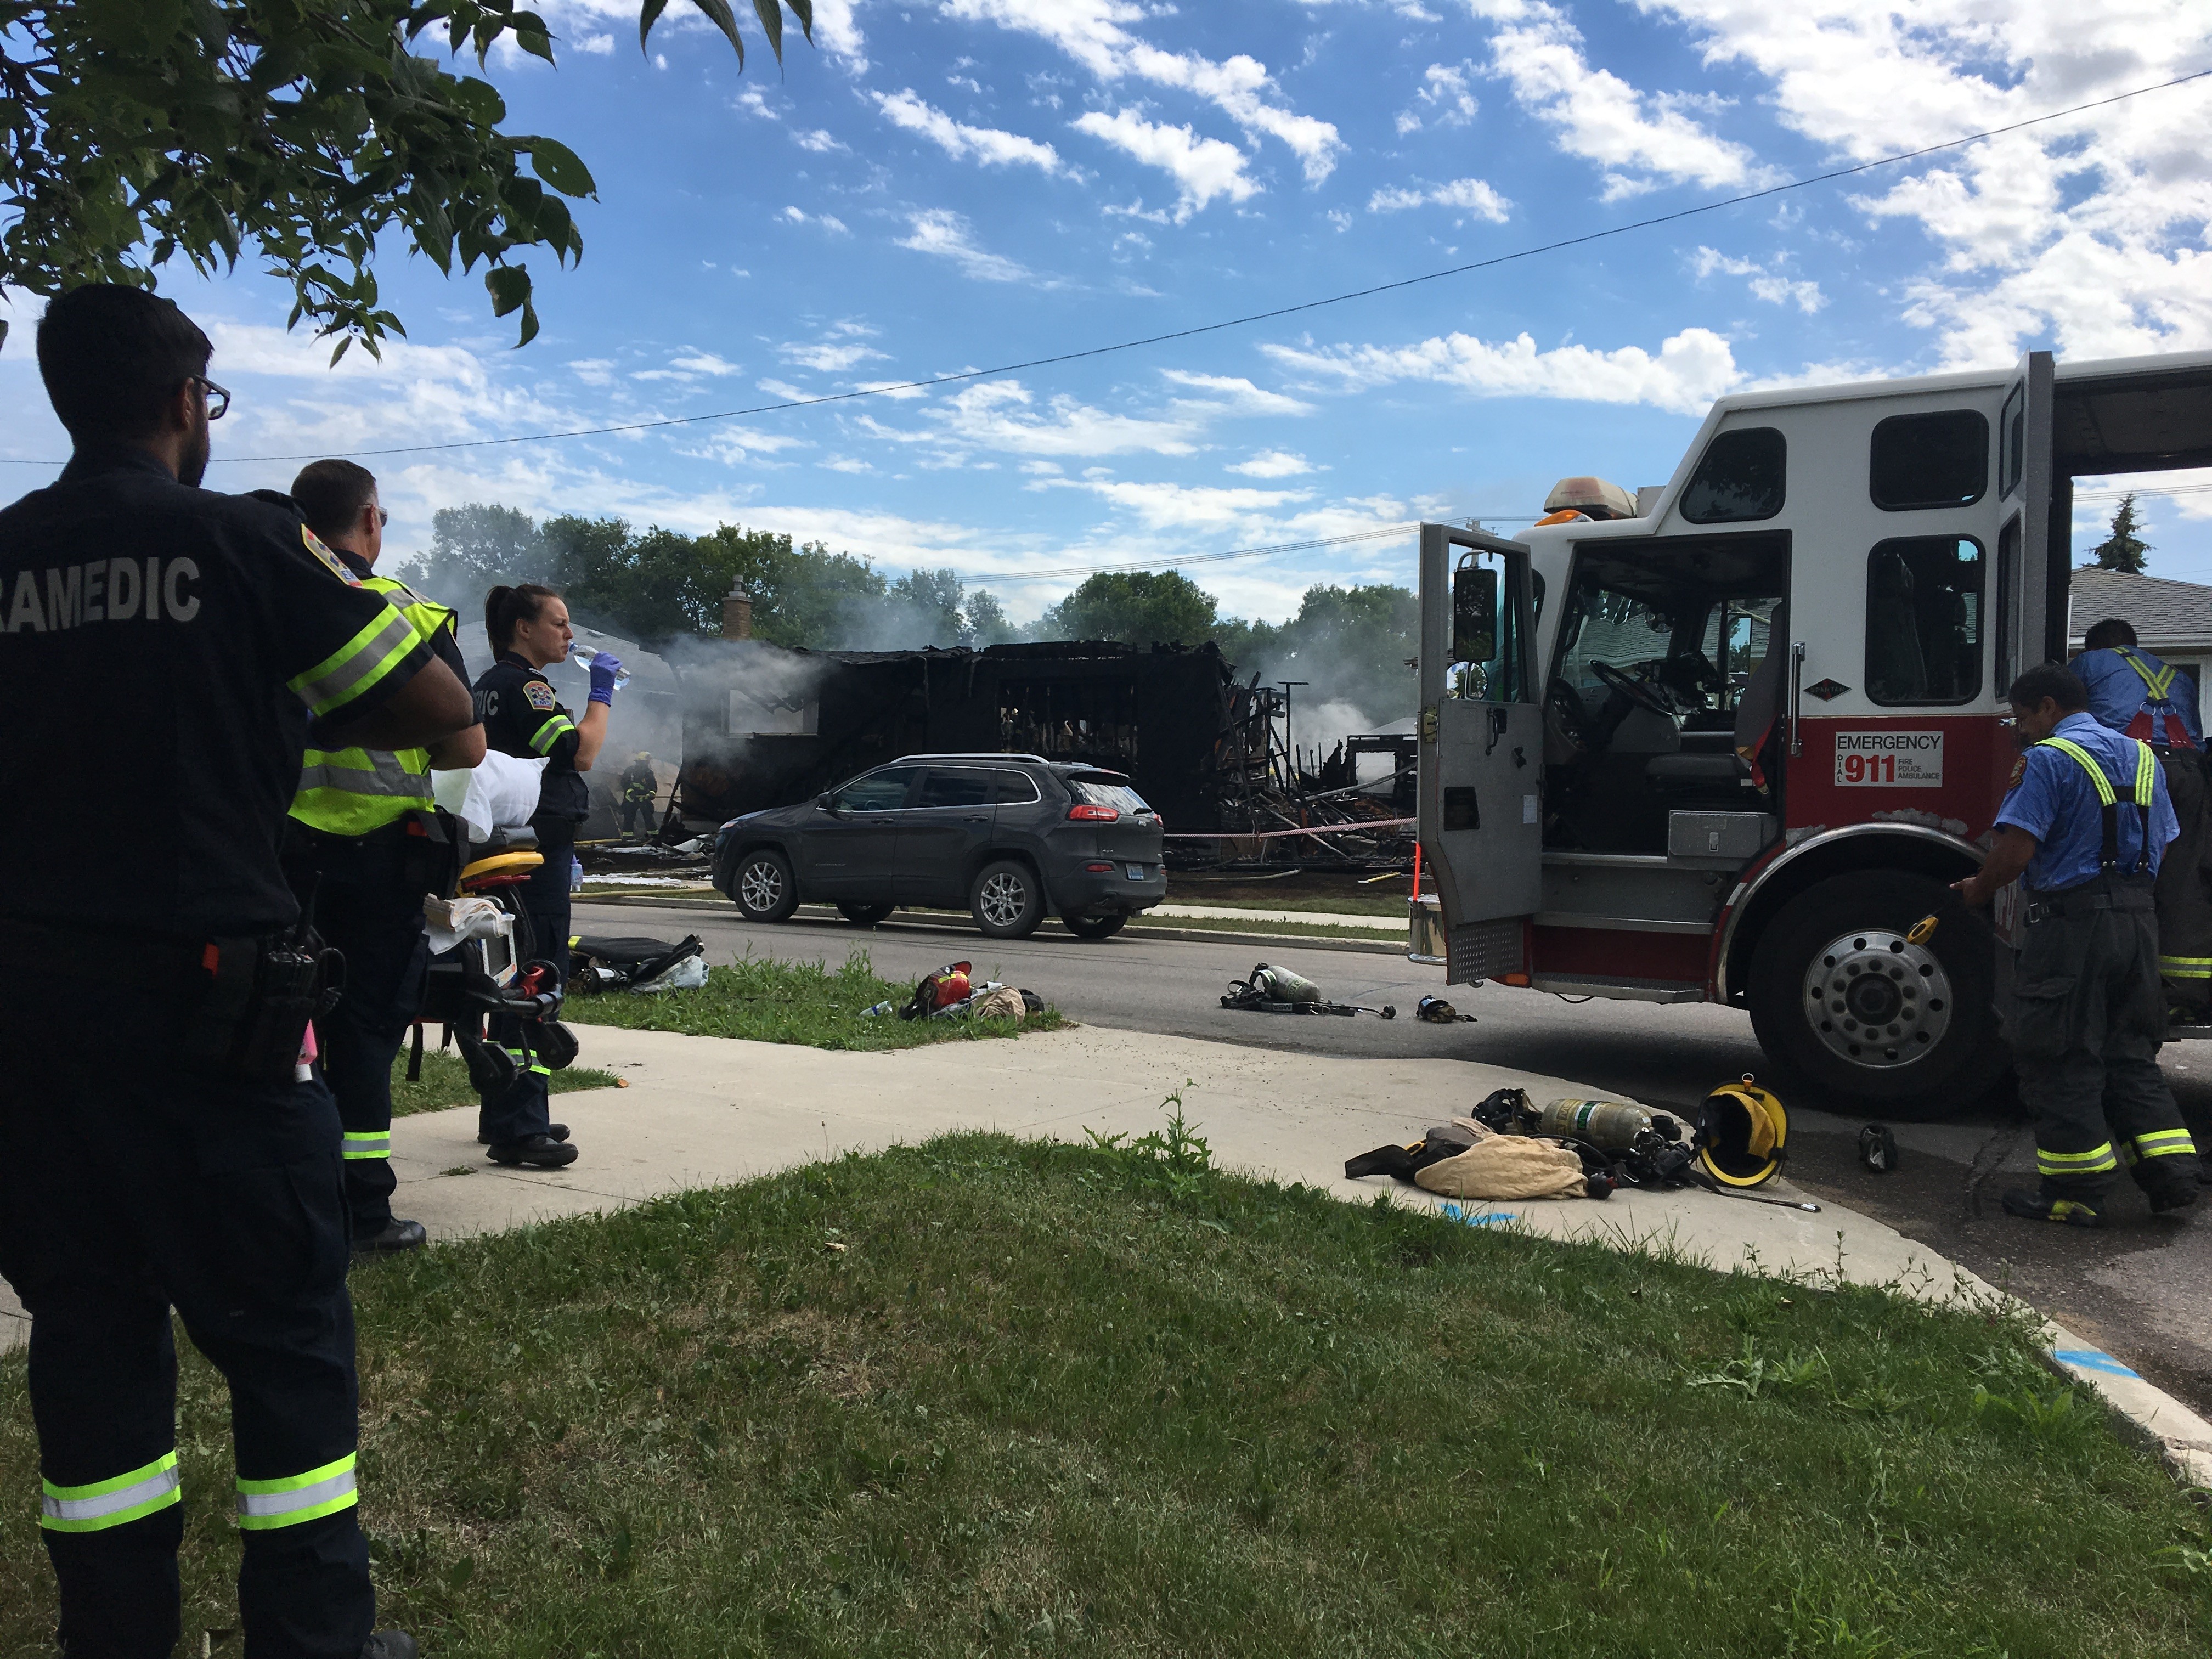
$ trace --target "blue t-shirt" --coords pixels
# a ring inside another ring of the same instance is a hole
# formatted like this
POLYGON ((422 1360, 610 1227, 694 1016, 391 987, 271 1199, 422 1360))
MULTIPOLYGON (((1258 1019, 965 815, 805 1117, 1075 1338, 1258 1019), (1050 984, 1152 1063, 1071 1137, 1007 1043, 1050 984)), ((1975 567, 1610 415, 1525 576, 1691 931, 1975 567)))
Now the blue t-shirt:
POLYGON ((2160 659, 2136 647, 2085 651, 2069 665, 2089 691, 2089 713, 2111 730, 2158 744, 2203 749, 2203 737, 2197 709, 2197 688, 2188 675, 2174 671, 2164 696, 2159 696, 2129 660, 2130 657, 2156 678, 2167 672, 2160 659))
MULTIPOLYGON (((2000 806, 1996 823, 2019 827, 2035 837, 2039 846, 2026 872, 2029 889, 2044 893, 2078 886, 2101 873, 2102 810, 2094 785, 2077 759, 2056 748, 2039 744, 2026 750, 2020 776, 2000 806)), ((2117 808, 2118 869, 2123 873, 2133 872, 2142 841, 2142 817, 2129 800, 2134 790, 2141 746, 2082 712, 2066 715, 2051 735, 2068 738, 2097 759, 2120 801, 2117 808)), ((2165 848, 2179 833, 2161 768, 2154 764, 2149 872, 2154 874, 2165 848)))

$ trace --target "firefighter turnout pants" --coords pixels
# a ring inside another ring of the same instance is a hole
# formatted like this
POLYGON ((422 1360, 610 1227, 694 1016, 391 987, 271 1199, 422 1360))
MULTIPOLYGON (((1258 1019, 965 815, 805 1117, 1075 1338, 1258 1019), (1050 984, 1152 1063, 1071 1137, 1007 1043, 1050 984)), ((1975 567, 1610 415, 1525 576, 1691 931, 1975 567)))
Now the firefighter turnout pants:
MULTIPOLYGON (((234 1461, 234 1512, 244 1551, 238 1586, 246 1659, 356 1659, 373 1627, 374 1593, 356 1505, 356 1382, 338 1119, 321 1083, 259 1085, 187 1073, 177 1062, 183 998, 147 990, 148 964, 118 981, 109 945, 76 965, 18 980, 0 1013, 0 1269, 31 1314, 28 1390, 41 1453, 41 1534, 59 1586, 59 1641, 71 1659, 167 1659, 180 1632, 179 1548, 184 1530, 184 1480, 208 1480, 209 1469, 179 1469, 171 1311, 228 1382, 234 1461), (94 996, 89 988, 121 983, 125 997, 94 996), (118 1000, 134 1011, 119 1029, 118 1000)), ((67 951, 41 930, 0 927, 13 960, 67 963, 67 951)), ((185 982, 180 961, 164 981, 185 982)))
MULTIPOLYGON (((499 1016, 488 1022, 489 1040, 506 1048, 516 1066, 515 1079, 499 1093, 480 1097, 479 1133, 494 1145, 520 1140, 546 1133, 550 1120, 550 1068, 524 1048, 522 1023, 499 1016)), ((532 957, 551 963, 564 985, 569 962, 571 848, 566 842, 553 849, 542 846, 544 861, 516 891, 531 930, 532 957)))
POLYGON ((315 930, 343 956, 346 966, 343 994, 332 1012, 316 1021, 321 1071, 337 1104, 343 1133, 344 1182, 354 1237, 372 1237, 390 1227, 396 1180, 391 1168, 391 1071, 422 1000, 428 953, 420 881, 411 880, 406 837, 399 825, 363 837, 344 838, 295 830, 286 860, 295 890, 306 894, 310 868, 319 878, 313 884, 315 930))
POLYGON ((2169 794, 2180 827, 2178 838, 2165 849, 2155 885, 2160 970, 2167 1006, 2196 1024, 2212 1019, 2212 782, 2208 782, 2206 757, 2196 750, 2177 749, 2161 752, 2169 794))
POLYGON ((2041 1194, 2095 1206, 2125 1163, 2139 1185, 2154 1192, 2198 1180, 2196 1148, 2155 1060, 2166 1027, 2152 884, 2148 878, 2106 875, 2057 894, 2031 894, 2025 942, 2017 955, 2008 1026, 2021 1097, 2033 1115, 2041 1194))

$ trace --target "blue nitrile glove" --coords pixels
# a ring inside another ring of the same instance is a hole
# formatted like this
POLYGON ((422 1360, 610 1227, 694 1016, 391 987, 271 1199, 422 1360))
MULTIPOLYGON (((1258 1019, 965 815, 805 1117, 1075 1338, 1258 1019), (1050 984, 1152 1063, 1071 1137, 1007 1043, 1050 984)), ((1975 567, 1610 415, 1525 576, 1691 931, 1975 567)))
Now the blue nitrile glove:
POLYGON ((588 669, 590 689, 587 700, 611 707, 617 678, 623 669, 621 659, 608 652, 601 651, 596 654, 588 669))

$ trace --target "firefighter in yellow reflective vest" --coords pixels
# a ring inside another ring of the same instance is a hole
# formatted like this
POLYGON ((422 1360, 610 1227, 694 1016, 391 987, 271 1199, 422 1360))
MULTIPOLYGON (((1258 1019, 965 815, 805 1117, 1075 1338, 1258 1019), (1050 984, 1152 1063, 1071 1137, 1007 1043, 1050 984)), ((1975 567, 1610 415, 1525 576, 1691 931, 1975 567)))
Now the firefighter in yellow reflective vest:
POLYGON ((2107 618, 2087 629, 2083 651, 2070 665, 2090 695, 2089 711, 2101 724, 2150 744, 2160 758, 2180 830, 2160 866, 2154 896, 2159 925, 2161 973, 2171 1016, 2179 1023, 2203 1024, 2212 1019, 2212 781, 2209 781, 2197 688, 2191 678, 2138 647, 2134 627, 2123 619, 2107 618))
MULTIPOLYGON (((343 954, 347 964, 345 990, 335 1010, 317 1023, 321 1072, 337 1102, 343 1133, 343 1169, 356 1254, 388 1253, 421 1247, 427 1235, 420 1222, 394 1218, 392 1208, 390 1071, 422 999, 428 954, 422 904, 426 891, 443 887, 436 866, 453 852, 436 835, 429 769, 474 767, 485 751, 482 726, 475 724, 428 750, 306 750, 286 846, 287 872, 324 939, 343 954)), ((309 526, 367 588, 381 593, 411 624, 418 639, 466 682, 468 676, 455 636, 455 612, 374 571, 388 514, 380 503, 374 475, 352 462, 331 459, 312 463, 295 478, 291 496, 309 526)))
POLYGON ((1956 886, 1965 902, 1979 905, 2024 872, 2025 939, 2017 953, 2007 1024, 2022 1097, 2033 1116, 2039 1185, 2002 1194, 2008 1213, 2080 1226, 2104 1225, 2109 1190, 2124 1163, 2157 1212, 2180 1209, 2197 1201, 2199 1165, 2193 1142, 2155 1060, 2166 1029, 2152 888, 2162 853, 2177 832, 2163 777, 2148 745, 2109 730, 2087 712, 2088 694, 2077 676, 2053 663, 2025 672, 2008 692, 2020 734, 2028 744, 1996 818, 1996 840, 1980 872, 1956 886))

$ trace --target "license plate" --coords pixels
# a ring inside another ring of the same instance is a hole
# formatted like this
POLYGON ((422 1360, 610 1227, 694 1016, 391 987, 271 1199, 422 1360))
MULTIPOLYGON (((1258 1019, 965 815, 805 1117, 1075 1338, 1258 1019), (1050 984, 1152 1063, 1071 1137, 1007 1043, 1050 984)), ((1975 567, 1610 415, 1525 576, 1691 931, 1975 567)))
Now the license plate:
POLYGON ((1147 866, 1142 864, 1131 863, 1125 866, 1127 878, 1140 881, 1146 878, 1147 866))

